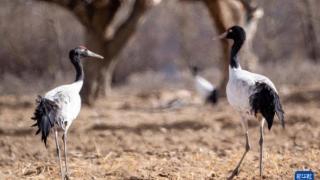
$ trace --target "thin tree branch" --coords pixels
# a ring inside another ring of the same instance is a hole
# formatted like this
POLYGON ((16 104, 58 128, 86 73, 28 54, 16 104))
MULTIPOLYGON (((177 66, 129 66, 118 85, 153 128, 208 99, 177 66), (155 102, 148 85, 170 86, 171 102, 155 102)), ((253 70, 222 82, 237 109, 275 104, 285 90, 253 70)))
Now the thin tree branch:
POLYGON ((136 0, 134 4, 131 12, 128 17, 118 28, 115 32, 113 38, 106 40, 105 45, 106 48, 110 57, 112 58, 118 54, 121 50, 124 45, 128 42, 130 38, 135 32, 139 23, 143 16, 146 11, 150 8, 151 8, 152 4, 150 0, 136 0))
POLYGON ((104 35, 105 30, 107 26, 111 23, 115 16, 122 3, 122 0, 94 0, 88 1, 90 0, 37 0, 56 4, 73 12, 80 22, 88 29, 92 30, 96 33, 99 33, 100 35, 104 35))

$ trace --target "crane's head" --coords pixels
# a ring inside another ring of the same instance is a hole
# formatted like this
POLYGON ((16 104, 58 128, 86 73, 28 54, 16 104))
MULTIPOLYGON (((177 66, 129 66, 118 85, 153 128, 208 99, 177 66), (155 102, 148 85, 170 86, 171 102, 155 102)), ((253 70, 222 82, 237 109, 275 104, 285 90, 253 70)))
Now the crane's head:
POLYGON ((190 67, 192 75, 194 76, 198 75, 198 74, 200 70, 201 69, 197 66, 195 65, 190 67))
POLYGON ((246 33, 244 29, 242 27, 235 25, 237 26, 234 26, 230 28, 225 32, 219 36, 219 39, 231 39, 235 41, 243 41, 241 42, 245 41, 246 37, 246 33))
POLYGON ((79 46, 71 50, 70 51, 69 56, 71 60, 76 59, 80 60, 80 58, 91 57, 102 59, 104 58, 104 57, 89 50, 85 47, 83 46, 79 46), (78 58, 75 58, 76 57, 78 58))
POLYGON ((190 68, 190 70, 193 76, 195 76, 199 75, 199 73, 204 71, 204 68, 202 67, 200 67, 196 65, 191 65, 190 68))

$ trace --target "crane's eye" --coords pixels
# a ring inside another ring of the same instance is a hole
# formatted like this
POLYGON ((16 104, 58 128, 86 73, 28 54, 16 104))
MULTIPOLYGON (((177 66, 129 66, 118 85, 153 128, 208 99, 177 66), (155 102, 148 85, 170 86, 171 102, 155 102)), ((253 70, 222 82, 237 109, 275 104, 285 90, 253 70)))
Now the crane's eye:
POLYGON ((82 49, 82 51, 81 49, 82 53, 87 53, 89 51, 86 49, 82 49))

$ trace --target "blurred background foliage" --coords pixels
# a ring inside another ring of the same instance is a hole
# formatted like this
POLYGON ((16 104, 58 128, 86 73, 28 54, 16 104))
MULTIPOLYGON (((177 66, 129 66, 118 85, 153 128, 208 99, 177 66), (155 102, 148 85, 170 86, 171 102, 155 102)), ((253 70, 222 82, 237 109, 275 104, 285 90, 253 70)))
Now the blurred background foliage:
MULTIPOLYGON (((85 28, 71 12, 54 4, 32 0, 1 0, 0 5, 0 93, 5 94, 18 94, 25 93, 36 94, 54 86, 74 79, 74 70, 68 59, 68 51, 72 48, 81 44, 85 44, 85 28)), ((113 85, 121 85, 127 82, 131 74, 148 72, 145 76, 151 76, 156 73, 166 75, 169 80, 178 77, 180 72, 187 71, 185 59, 204 69, 210 80, 217 83, 220 79, 219 70, 219 63, 221 63, 221 50, 218 42, 211 39, 217 34, 212 25, 212 21, 204 4, 199 2, 182 2, 175 0, 163 0, 160 4, 153 8, 145 15, 144 22, 137 30, 133 37, 117 57, 119 61, 115 70, 113 80, 113 85)), ((317 9, 320 5, 320 1, 314 0, 308 0, 308 4, 299 0, 259 0, 259 5, 264 9, 264 17, 260 20, 253 44, 254 51, 260 59, 258 71, 263 72, 269 72, 269 76, 279 83, 298 84, 312 83, 320 77, 319 62, 320 42, 316 39, 317 46, 311 46, 308 32, 310 23, 312 23, 316 36, 320 31, 320 14, 317 9)), ((128 12, 128 8, 132 5, 132 1, 125 2, 118 18, 115 22, 115 27, 128 12)))

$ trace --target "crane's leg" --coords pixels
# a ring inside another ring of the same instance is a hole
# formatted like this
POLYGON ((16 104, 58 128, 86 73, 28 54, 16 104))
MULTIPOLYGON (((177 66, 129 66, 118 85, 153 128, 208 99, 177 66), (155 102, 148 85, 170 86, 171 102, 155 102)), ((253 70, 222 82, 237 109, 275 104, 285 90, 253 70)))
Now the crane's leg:
POLYGON ((69 175, 68 171, 67 158, 67 131, 64 131, 64 134, 62 138, 63 140, 64 146, 64 150, 65 164, 65 168, 66 172, 65 175, 65 179, 69 179, 68 175, 69 175))
POLYGON ((61 174, 61 179, 64 180, 64 178, 62 166, 61 156, 60 153, 60 149, 58 141, 58 131, 59 130, 55 129, 55 135, 56 149, 59 161, 61 174))
POLYGON ((263 146, 264 138, 263 131, 265 119, 263 118, 261 118, 260 131, 260 138, 259 142, 260 148, 260 164, 259 162, 260 167, 259 165, 260 171, 260 177, 262 177, 263 163, 263 146))
POLYGON ((242 156, 235 169, 234 169, 232 173, 227 179, 230 180, 234 178, 235 175, 236 177, 239 173, 239 169, 247 153, 250 149, 249 137, 248 132, 248 124, 247 119, 243 117, 241 122, 242 122, 243 127, 245 131, 245 135, 246 141, 245 150, 242 156))

